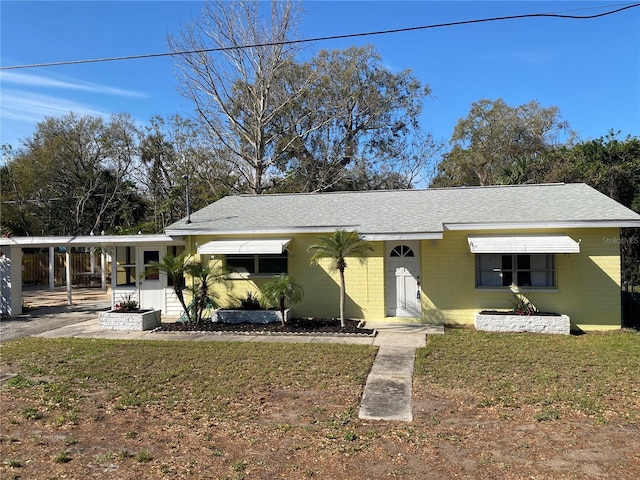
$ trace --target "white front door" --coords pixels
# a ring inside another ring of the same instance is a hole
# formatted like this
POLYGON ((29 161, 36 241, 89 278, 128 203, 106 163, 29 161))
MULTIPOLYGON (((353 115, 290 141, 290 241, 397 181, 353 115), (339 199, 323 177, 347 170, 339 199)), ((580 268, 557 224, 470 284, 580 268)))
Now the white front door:
POLYGON ((164 283, 165 285, 164 274, 154 272, 149 268, 152 263, 159 261, 164 254, 164 247, 156 246, 154 247, 139 247, 139 263, 142 267, 142 274, 139 281, 140 291, 140 308, 150 309, 151 308, 164 311, 164 283))
POLYGON ((387 242, 386 269, 387 315, 398 317, 421 317, 419 291, 420 273, 419 241, 400 241, 398 242, 387 242))

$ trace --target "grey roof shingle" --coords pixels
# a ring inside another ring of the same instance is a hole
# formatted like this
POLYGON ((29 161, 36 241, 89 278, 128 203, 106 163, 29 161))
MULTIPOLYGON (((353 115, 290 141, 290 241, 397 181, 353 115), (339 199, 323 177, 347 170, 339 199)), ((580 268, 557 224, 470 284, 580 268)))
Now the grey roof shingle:
POLYGON ((167 234, 240 233, 315 231, 339 228, 355 229, 364 234, 413 234, 442 232, 445 225, 501 224, 506 226, 510 224, 551 224, 617 222, 627 224, 635 222, 640 226, 640 215, 584 184, 548 184, 540 185, 473 187, 415 190, 394 190, 303 194, 247 195, 226 197, 192 214, 190 225, 183 219, 169 226, 167 234))

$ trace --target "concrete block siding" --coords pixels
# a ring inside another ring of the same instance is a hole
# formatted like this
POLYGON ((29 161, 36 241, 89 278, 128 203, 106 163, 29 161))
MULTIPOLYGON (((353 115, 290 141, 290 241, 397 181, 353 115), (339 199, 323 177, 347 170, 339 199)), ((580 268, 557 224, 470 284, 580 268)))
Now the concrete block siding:
POLYGON ((139 331, 150 330, 160 325, 161 319, 161 313, 158 309, 154 311, 140 312, 100 312, 99 319, 99 325, 101 329, 106 330, 131 331, 139 331))
POLYGON ((495 315, 474 313, 474 325, 477 330, 495 332, 522 332, 545 333, 570 335, 570 319, 567 315, 553 316, 519 315, 495 315))

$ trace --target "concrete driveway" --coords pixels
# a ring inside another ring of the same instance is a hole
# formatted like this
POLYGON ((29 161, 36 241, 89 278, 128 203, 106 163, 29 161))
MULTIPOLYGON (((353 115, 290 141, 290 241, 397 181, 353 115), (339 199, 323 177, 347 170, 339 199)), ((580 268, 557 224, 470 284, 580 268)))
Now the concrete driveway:
POLYGON ((23 292, 23 305, 27 308, 23 314, 13 317, 8 317, 0 319, 0 342, 39 334, 66 326, 97 318, 99 311, 109 309, 111 305, 111 294, 95 288, 74 288, 72 292, 73 305, 67 305, 66 287, 59 287, 52 290, 45 287, 24 287, 23 292))

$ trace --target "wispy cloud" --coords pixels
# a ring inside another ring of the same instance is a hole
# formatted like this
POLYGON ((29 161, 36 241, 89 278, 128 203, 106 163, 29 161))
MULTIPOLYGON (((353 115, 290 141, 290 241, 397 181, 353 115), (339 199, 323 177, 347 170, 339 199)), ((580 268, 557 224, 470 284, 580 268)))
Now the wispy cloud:
POLYGON ((17 85, 21 87, 29 87, 71 90, 119 96, 132 97, 146 97, 146 94, 132 90, 128 90, 95 83, 63 78, 56 78, 49 76, 10 71, 0 71, 0 81, 4 84, 10 84, 17 85))
POLYGON ((3 89, 2 100, 2 111, 1 115, 4 120, 8 120, 28 122, 37 122, 42 120, 47 116, 54 116, 65 115, 72 111, 84 115, 107 116, 108 114, 98 110, 93 107, 69 99, 48 95, 39 94, 27 91, 19 90, 3 89))
POLYGON ((147 98, 147 94, 135 90, 119 88, 103 84, 86 81, 68 77, 10 71, 0 71, 0 83, 2 90, 0 101, 0 142, 13 144, 33 133, 36 124, 48 117, 60 117, 72 112, 82 115, 100 116, 106 119, 112 114, 111 108, 98 105, 112 105, 117 98, 138 99, 147 98))

